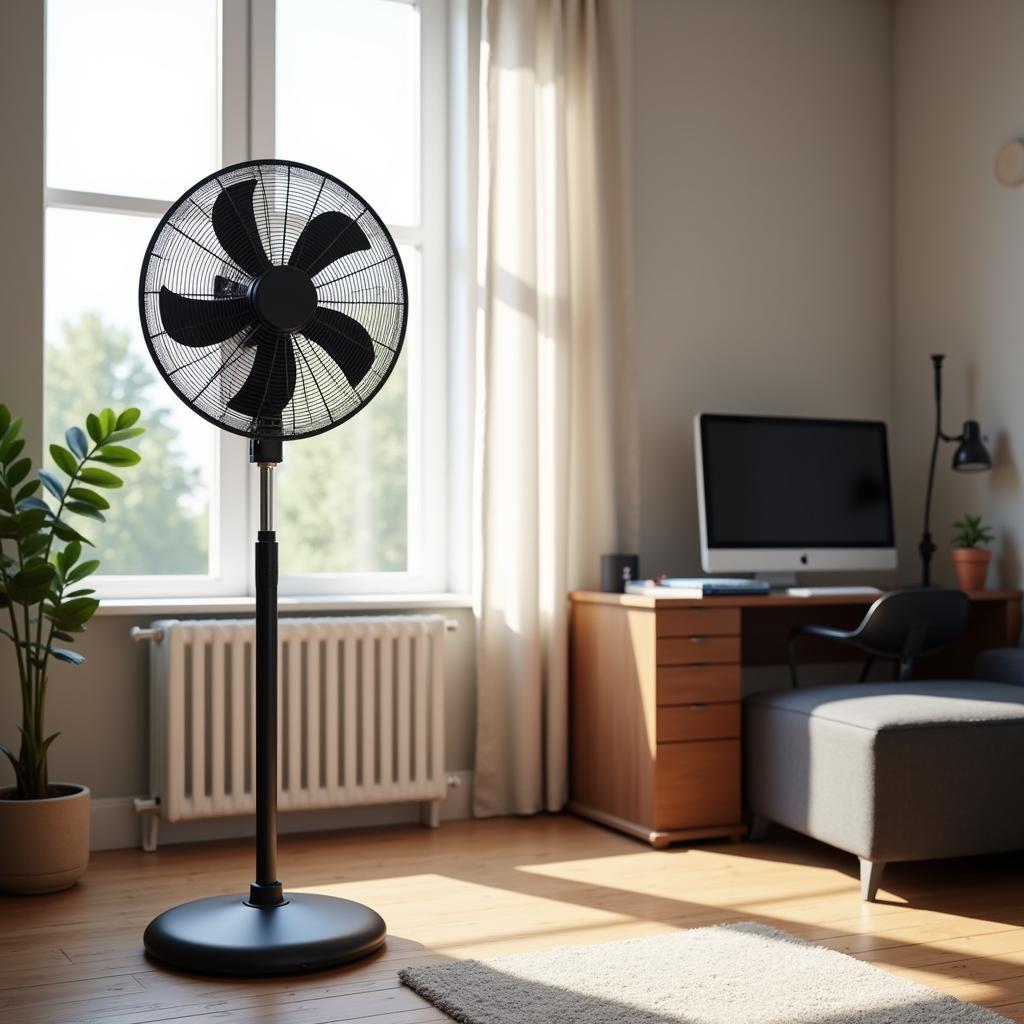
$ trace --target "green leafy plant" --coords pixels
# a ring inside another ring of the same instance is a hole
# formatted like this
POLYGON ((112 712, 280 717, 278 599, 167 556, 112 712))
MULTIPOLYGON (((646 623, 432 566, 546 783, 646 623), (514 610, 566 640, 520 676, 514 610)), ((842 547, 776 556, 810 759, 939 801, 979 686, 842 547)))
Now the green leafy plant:
POLYGON ((72 644, 99 607, 94 590, 80 585, 100 567, 99 559, 81 557, 91 542, 68 521, 71 515, 102 522, 110 503, 96 489, 122 488, 123 480, 108 468, 132 467, 141 460, 137 452, 121 443, 143 434, 144 428, 135 426, 141 412, 131 407, 117 415, 109 408, 87 417, 85 430, 75 425, 65 432, 66 446, 51 444, 48 452, 60 473, 40 468, 33 478, 31 459, 22 455, 26 443, 20 436, 22 421, 13 417, 7 406, 0 403, 0 608, 8 610, 10 629, 0 627, 0 633, 14 644, 22 702, 19 752, 0 744, 15 770, 17 799, 42 799, 48 795, 47 754, 58 733, 45 735, 45 702, 50 658, 76 666, 84 661, 83 655, 55 643, 72 644), (43 490, 53 501, 44 500, 43 490))
POLYGON ((956 531, 953 538, 953 546, 957 548, 975 548, 989 544, 994 540, 994 535, 988 525, 983 523, 982 515, 972 516, 965 513, 962 519, 955 521, 953 525, 956 531))

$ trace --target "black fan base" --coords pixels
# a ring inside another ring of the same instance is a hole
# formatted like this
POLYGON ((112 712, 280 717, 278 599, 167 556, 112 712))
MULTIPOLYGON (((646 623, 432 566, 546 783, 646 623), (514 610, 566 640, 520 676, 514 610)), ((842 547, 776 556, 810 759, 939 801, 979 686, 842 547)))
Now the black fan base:
POLYGON ((378 913, 360 903, 329 896, 312 894, 285 894, 288 902, 277 906, 257 908, 246 903, 244 896, 232 895, 200 899, 170 909, 151 921, 144 934, 144 945, 148 954, 160 962, 189 972, 238 976, 294 974, 337 966, 366 957, 384 946, 387 926, 378 913))

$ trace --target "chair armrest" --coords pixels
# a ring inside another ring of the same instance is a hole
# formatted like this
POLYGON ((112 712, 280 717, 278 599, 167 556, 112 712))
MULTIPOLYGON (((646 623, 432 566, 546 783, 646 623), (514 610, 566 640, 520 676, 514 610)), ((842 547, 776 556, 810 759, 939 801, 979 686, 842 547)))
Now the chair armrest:
POLYGON ((975 678, 984 680, 1024 686, 1024 649, 1012 647, 990 649, 982 652, 975 659, 975 678))
POLYGON ((833 627, 811 624, 798 624, 792 628, 791 638, 800 635, 813 636, 843 642, 849 642, 853 636, 853 631, 837 629, 833 627))
POLYGON ((791 686, 795 688, 799 685, 796 651, 796 641, 801 636, 812 636, 842 642, 849 642, 853 636, 851 632, 821 625, 809 624, 797 624, 791 628, 787 643, 788 660, 790 672, 791 686))

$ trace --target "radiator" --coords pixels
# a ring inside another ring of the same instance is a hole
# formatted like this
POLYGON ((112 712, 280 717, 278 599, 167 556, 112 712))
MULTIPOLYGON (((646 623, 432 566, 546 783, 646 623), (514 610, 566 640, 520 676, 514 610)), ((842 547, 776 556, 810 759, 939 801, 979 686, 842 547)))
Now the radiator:
MULTIPOLYGON (((415 801, 429 805, 430 824, 437 825, 439 802, 446 796, 447 780, 444 770, 444 694, 443 651, 445 620, 440 616, 282 618, 279 623, 279 809, 283 811, 349 807, 415 801)), ((153 623, 150 661, 151 800, 147 802, 167 823, 255 812, 254 620, 166 620, 153 623)), ((156 815, 152 815, 143 846, 156 848, 156 815)))

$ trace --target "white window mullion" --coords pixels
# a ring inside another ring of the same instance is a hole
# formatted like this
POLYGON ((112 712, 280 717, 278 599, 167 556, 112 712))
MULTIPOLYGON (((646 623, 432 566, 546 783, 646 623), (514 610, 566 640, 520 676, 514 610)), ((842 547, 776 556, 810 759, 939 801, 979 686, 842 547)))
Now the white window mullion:
POLYGON ((150 216, 162 216, 170 206, 170 201, 137 197, 52 188, 45 188, 44 193, 44 200, 47 207, 150 216))
POLYGON ((250 37, 250 0, 221 0, 220 43, 221 61, 219 91, 219 124, 220 164, 225 165, 246 160, 249 154, 249 126, 248 121, 249 101, 250 37))
POLYGON ((419 572, 434 590, 448 589, 448 536, 446 526, 449 495, 447 419, 448 401, 447 347, 447 145, 447 39, 446 0, 421 0, 420 129, 421 209, 420 238, 414 242, 422 253, 422 351, 419 355, 416 387, 410 389, 410 424, 419 424, 419 458, 409 461, 418 463, 419 480, 410 480, 410 493, 420 508, 410 507, 410 520, 419 533, 419 572))
MULTIPOLYGON (((219 500, 211 514, 211 535, 217 545, 217 573, 233 594, 250 594, 253 590, 251 539, 254 535, 253 471, 248 462, 248 441, 244 438, 223 429, 220 433, 218 468, 219 500)), ((253 0, 221 0, 220 155, 219 165, 224 166, 248 160, 251 154, 250 93, 254 63, 253 42, 253 0)))
POLYGON ((248 125, 250 137, 248 159, 271 158, 275 156, 275 112, 276 66, 276 0, 249 0, 250 6, 249 38, 250 44, 248 125))

